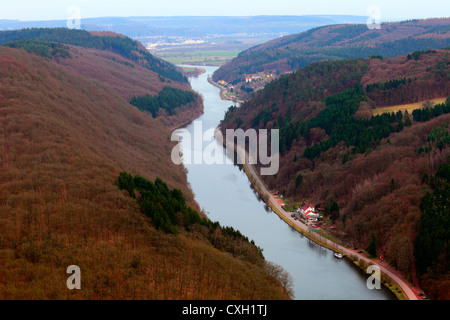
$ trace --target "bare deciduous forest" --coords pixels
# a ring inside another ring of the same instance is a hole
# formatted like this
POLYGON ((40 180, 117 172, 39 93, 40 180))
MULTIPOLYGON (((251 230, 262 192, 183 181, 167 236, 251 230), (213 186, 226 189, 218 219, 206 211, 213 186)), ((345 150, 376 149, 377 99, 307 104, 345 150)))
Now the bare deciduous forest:
POLYGON ((198 233, 182 232, 176 236, 155 229, 150 219, 142 214, 136 201, 113 184, 123 170, 154 180, 161 176, 170 187, 180 189, 191 207, 198 210, 182 167, 172 164, 170 157, 170 130, 158 120, 130 105, 126 99, 109 85, 68 70, 53 61, 28 53, 22 50, 0 47, 0 299, 288 299, 289 288, 284 289, 271 271, 273 267, 260 260, 257 264, 245 261, 215 248, 198 233), (66 267, 74 264, 81 268, 82 290, 68 290, 66 286, 66 267))

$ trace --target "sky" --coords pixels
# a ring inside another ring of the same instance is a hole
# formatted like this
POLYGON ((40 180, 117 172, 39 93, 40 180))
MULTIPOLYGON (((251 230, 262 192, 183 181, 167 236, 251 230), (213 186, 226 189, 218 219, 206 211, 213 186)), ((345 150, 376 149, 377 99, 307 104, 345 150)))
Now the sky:
POLYGON ((74 13, 73 8, 75 7, 81 18, 104 17, 159 16, 243 16, 266 15, 298 15, 335 14, 369 16, 375 11, 367 11, 375 5, 382 21, 402 20, 418 18, 450 17, 450 0, 444 0, 357 0, 260 0, 111 0, 0 0, 0 19, 19 20, 66 20, 74 13))

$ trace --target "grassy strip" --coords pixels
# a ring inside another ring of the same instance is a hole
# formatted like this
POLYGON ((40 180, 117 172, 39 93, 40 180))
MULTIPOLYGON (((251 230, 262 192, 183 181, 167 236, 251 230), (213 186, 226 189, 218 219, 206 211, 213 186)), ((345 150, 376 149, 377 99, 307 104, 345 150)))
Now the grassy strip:
MULTIPOLYGON (((389 277, 382 273, 381 276, 381 283, 396 296, 398 300, 408 300, 408 299, 401 290, 396 282, 394 281, 389 277)), ((359 268, 364 271, 366 271, 369 266, 365 261, 359 260, 352 256, 348 257, 353 263, 355 265, 359 268)))
POLYGON ((173 64, 203 65, 206 66, 220 66, 224 64, 234 58, 238 55, 239 51, 233 50, 228 51, 190 51, 186 52, 180 51, 175 51, 163 52, 156 54, 161 58, 173 64))
MULTIPOLYGON (((377 109, 372 110, 372 112, 374 116, 379 115, 385 113, 389 113, 396 112, 401 110, 403 112, 406 110, 411 114, 413 110, 422 108, 424 101, 420 102, 412 103, 408 104, 398 105, 393 106, 376 108, 377 109)), ((440 104, 445 102, 446 98, 437 98, 429 101, 433 103, 434 104, 440 104)))

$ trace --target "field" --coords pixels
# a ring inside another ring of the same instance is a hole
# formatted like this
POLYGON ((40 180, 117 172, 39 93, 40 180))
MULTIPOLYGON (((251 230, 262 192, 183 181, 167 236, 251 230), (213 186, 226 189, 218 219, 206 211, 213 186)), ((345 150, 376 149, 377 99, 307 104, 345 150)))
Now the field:
POLYGON ((221 50, 205 51, 196 50, 192 51, 161 51, 156 53, 156 55, 165 60, 171 63, 178 65, 186 65, 209 66, 220 66, 224 64, 234 58, 239 54, 240 50, 221 50))
MULTIPOLYGON (((421 102, 412 103, 408 104, 398 105, 386 107, 377 108, 372 110, 373 115, 377 115, 385 113, 389 113, 396 112, 400 110, 403 112, 406 110, 411 114, 413 110, 418 109, 420 109, 425 101, 421 101, 421 102)), ((444 97, 442 98, 437 98, 429 101, 433 103, 434 104, 440 104, 445 102, 446 98, 444 97)))

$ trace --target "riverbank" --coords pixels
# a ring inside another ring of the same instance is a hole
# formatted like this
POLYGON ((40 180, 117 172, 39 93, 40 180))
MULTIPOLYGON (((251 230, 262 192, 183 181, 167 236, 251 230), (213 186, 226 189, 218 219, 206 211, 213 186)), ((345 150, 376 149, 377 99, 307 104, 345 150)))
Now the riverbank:
MULTIPOLYGON (((195 195, 195 199, 202 207, 203 212, 212 220, 239 230, 258 245, 262 250, 266 260, 279 266, 291 276, 295 299, 300 300, 393 300, 398 299, 383 285, 380 290, 368 290, 366 286, 367 276, 347 259, 336 259, 332 252, 318 245, 307 239, 279 218, 264 202, 250 184, 248 176, 243 171, 241 166, 227 165, 223 160, 232 159, 227 154, 225 149, 215 149, 214 158, 220 157, 223 162, 216 161, 212 164, 202 161, 201 165, 193 162, 193 156, 203 149, 203 155, 210 155, 210 144, 195 147, 191 138, 191 144, 182 142, 184 151, 190 149, 191 162, 185 164, 187 169, 188 181, 195 195), (320 276, 315 276, 319 270, 320 276)), ((219 93, 219 88, 208 82, 207 78, 215 72, 216 68, 208 67, 206 73, 199 76, 190 78, 191 87, 201 95, 204 101, 204 114, 198 119, 202 124, 202 128, 217 128, 230 105, 230 101, 221 99, 219 93)), ((196 131, 195 121, 185 128, 193 137, 196 131)))
POLYGON ((184 74, 188 77, 193 77, 198 76, 204 73, 206 73, 206 71, 204 68, 196 67, 182 67, 184 74))
POLYGON ((232 101, 236 103, 243 103, 246 101, 238 99, 235 97, 228 95, 228 90, 222 86, 221 86, 212 80, 212 78, 208 77, 208 82, 214 86, 220 89, 220 96, 222 100, 227 100, 232 101))
MULTIPOLYGON (((289 213, 285 211, 268 190, 264 183, 257 172, 249 160, 249 155, 245 150, 241 150, 238 145, 236 151, 242 162, 244 170, 252 185, 267 205, 285 222, 294 229, 302 234, 312 241, 319 245, 335 252, 341 253, 361 269, 366 272, 368 266, 373 265, 378 266, 381 274, 381 280, 383 284, 388 289, 396 295, 397 299, 402 300, 418 300, 418 288, 411 285, 399 275, 397 271, 384 263, 382 264, 376 260, 368 258, 348 248, 342 246, 320 235, 309 226, 307 226, 298 220, 294 220, 289 213)), ((224 142, 225 145, 229 144, 234 145, 234 143, 226 140, 224 142)))

